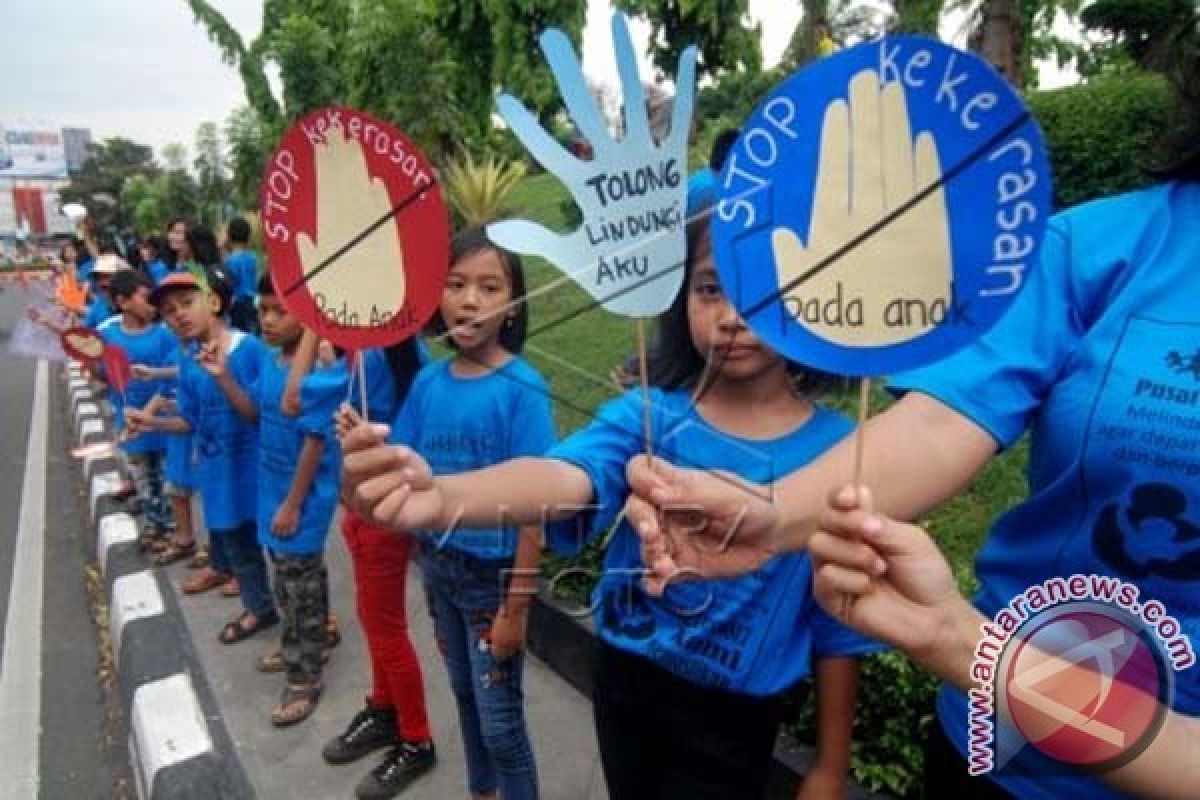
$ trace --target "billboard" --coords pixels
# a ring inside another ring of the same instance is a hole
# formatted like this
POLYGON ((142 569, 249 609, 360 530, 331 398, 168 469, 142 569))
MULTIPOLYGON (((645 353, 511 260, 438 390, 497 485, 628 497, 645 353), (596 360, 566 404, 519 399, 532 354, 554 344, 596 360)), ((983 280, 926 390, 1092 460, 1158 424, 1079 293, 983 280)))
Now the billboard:
POLYGON ((0 123, 0 178, 66 178, 68 173, 63 139, 60 131, 41 126, 0 123))

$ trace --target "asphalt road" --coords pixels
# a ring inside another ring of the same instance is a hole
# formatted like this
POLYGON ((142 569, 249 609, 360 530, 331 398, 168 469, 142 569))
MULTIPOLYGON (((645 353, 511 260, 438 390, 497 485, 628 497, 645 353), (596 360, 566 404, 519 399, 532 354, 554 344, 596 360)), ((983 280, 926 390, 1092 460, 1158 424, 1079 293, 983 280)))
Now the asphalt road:
POLYGON ((12 355, 8 341, 29 297, 16 284, 5 283, 0 292, 0 777, 0 800, 90 800, 132 797, 125 748, 128 734, 109 690, 101 679, 98 636, 86 579, 94 548, 79 476, 69 454, 71 443, 60 366, 12 355))

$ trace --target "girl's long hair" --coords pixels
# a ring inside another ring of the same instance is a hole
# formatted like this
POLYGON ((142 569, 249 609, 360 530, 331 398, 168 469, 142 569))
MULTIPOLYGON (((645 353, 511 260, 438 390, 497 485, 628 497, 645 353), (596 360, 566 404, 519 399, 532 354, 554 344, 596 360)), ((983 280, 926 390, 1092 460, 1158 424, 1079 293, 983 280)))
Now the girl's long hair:
MULTIPOLYGON (((697 350, 692 339, 688 315, 688 297, 691 277, 697 263, 712 256, 710 229, 712 205, 699 210, 688 224, 686 233, 687 247, 683 285, 671 306, 658 318, 655 338, 648 354, 648 379, 651 384, 662 389, 688 389, 703 393, 712 378, 716 364, 697 350)), ((807 396, 817 396, 829 390, 837 381, 837 377, 785 359, 795 390, 807 396)))

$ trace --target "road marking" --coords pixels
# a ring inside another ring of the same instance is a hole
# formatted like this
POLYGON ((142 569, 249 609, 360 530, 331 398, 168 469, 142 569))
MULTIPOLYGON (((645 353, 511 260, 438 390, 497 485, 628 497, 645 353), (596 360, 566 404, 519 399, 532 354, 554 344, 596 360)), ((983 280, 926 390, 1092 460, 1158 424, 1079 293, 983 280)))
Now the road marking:
POLYGON ((31 420, 18 518, 18 530, 13 562, 13 573, 7 609, 3 654, 0 663, 0 763, 5 764, 5 780, 0 783, 0 800, 31 800, 38 795, 39 769, 41 664, 42 660, 42 628, 47 438, 47 363, 40 359, 37 364, 31 420))

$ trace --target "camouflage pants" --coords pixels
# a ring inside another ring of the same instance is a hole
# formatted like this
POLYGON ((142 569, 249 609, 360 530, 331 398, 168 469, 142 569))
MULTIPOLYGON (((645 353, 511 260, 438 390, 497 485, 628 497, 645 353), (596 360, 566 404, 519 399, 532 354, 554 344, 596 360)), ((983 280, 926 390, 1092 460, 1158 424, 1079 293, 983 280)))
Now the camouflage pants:
POLYGON ((326 637, 325 627, 328 607, 328 574, 321 553, 310 555, 289 555, 272 553, 274 594, 283 620, 281 653, 285 664, 289 683, 299 684, 319 681, 322 673, 322 651, 326 637))

